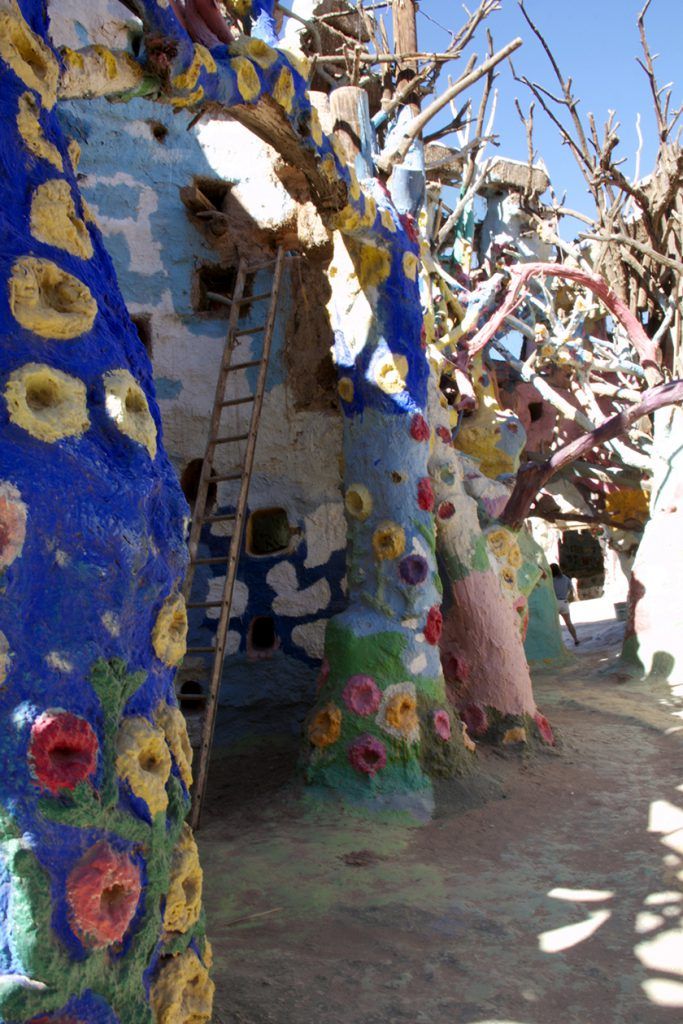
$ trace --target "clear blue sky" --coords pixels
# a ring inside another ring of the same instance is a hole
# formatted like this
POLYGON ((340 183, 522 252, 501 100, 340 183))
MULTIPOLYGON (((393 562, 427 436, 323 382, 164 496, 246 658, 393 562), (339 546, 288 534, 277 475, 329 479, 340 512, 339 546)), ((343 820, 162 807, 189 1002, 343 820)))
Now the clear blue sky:
MULTIPOLYGON (((548 40, 562 71, 573 78, 583 113, 593 112, 601 129, 609 109, 615 109, 621 125, 619 155, 629 157, 623 169, 630 173, 637 144, 635 120, 639 110, 645 143, 641 160, 641 173, 649 173, 657 145, 647 78, 634 59, 640 52, 636 17, 645 0, 527 0, 527 10, 548 40)), ((681 59, 683 52, 683 0, 653 0, 646 19, 651 51, 661 55, 655 65, 660 85, 673 80, 673 106, 680 104, 683 94, 681 59)), ((521 36, 525 45, 512 57, 517 71, 553 90, 557 83, 541 46, 529 30, 515 0, 502 0, 501 9, 487 20, 497 49, 516 36, 521 36)), ((567 204, 588 213, 591 208, 585 185, 567 147, 560 144, 557 132, 536 104, 534 139, 537 152, 545 160, 557 193, 568 192, 567 204)), ((499 93, 495 130, 500 137, 500 154, 526 160, 526 134, 513 106, 516 95, 525 111, 531 96, 524 87, 514 82, 507 66, 502 66, 496 83, 499 93)), ((444 28, 459 27, 466 16, 456 0, 422 0, 418 17, 418 36, 422 50, 443 50, 450 39, 444 28)), ((487 42, 481 28, 472 50, 482 55, 487 42)), ((475 9, 478 0, 468 0, 469 9, 475 9)), ((450 65, 456 75, 462 63, 450 65)), ((440 86, 448 84, 443 74, 440 86)))

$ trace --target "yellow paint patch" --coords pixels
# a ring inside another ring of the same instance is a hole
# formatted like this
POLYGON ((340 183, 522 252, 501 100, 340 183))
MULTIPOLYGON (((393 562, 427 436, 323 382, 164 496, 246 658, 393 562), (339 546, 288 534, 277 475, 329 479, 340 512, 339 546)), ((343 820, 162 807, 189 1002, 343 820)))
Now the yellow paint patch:
POLYGON ((168 805, 166 786, 171 770, 171 758, 163 733, 143 717, 129 717, 122 720, 116 740, 116 770, 119 776, 127 782, 135 795, 146 802, 152 817, 161 812, 165 811, 168 805))
POLYGON ((487 541, 489 547, 494 555, 498 558, 505 558, 509 553, 512 541, 510 534, 505 529, 497 529, 488 534, 487 541))
POLYGON ((372 512, 373 506, 373 501, 372 496, 368 488, 361 484, 353 484, 347 490, 345 497, 345 507, 349 516, 362 522, 366 520, 372 512))
POLYGON ((466 749, 472 753, 476 752, 476 745, 470 736, 465 722, 461 722, 463 743, 466 749))
POLYGON ((342 712, 338 707, 330 703, 321 708, 314 716, 310 723, 308 730, 309 742, 319 748, 324 748, 333 744, 338 740, 341 732, 342 712))
POLYGON ((62 157, 57 147, 45 138, 39 119, 39 105, 32 93, 26 92, 19 99, 18 107, 17 124, 18 131, 27 147, 34 155, 49 162, 59 171, 63 172, 63 162, 62 157))
POLYGON ((216 72, 216 65, 212 56, 206 47, 200 44, 196 44, 192 61, 186 71, 176 76, 172 81, 174 88, 182 90, 194 90, 199 79, 202 69, 205 69, 212 74, 216 72))
POLYGON ((501 742, 505 745, 508 745, 518 743, 526 743, 527 740, 525 727, 514 727, 506 731, 501 742))
POLYGON ((365 195, 364 200, 365 206, 363 216, 361 222, 361 227, 371 227, 375 222, 377 210, 376 203, 373 197, 365 195))
POLYGON ((258 97, 261 91, 261 84, 257 73, 252 63, 245 57, 240 56, 232 59, 230 62, 231 66, 237 77, 237 87, 243 99, 247 101, 251 101, 258 97))
POLYGON ((283 68, 273 89, 273 98, 287 113, 291 113, 294 94, 294 83, 292 74, 288 66, 283 68))
POLYGON ((512 540, 507 557, 507 564, 513 569, 519 569, 522 565, 523 559, 521 551, 517 542, 512 540))
POLYGON ((397 227, 389 209, 382 209, 380 216, 383 226, 392 233, 396 233, 397 227))
POLYGON ((104 67, 107 78, 113 80, 117 77, 118 69, 116 58, 110 50, 101 45, 94 45, 92 48, 94 53, 100 58, 104 67))
POLYGON ((60 48, 60 54, 67 67, 83 72, 85 68, 85 62, 82 54, 66 46, 60 48))
POLYGON ((317 146, 321 146, 323 141, 323 132, 318 113, 314 106, 311 108, 310 123, 310 130, 312 138, 317 146))
POLYGON ((373 533, 372 544, 375 555, 378 560, 390 560, 400 557, 405 549, 405 531, 400 525, 390 521, 382 521, 373 533))
POLYGON ((408 362, 405 356, 389 353, 378 365, 375 371, 375 383, 384 393, 392 395, 397 394, 405 389, 405 381, 408 371, 408 362))
POLYGON ((151 458, 155 459, 157 448, 157 429, 150 412, 146 396, 138 383, 127 369, 117 369, 104 375, 105 401, 106 410, 121 432, 146 448, 151 458))
POLYGON ((166 932, 185 933, 196 924, 200 916, 203 879, 203 873, 200 865, 197 846, 189 826, 185 822, 178 842, 173 851, 171 861, 169 885, 167 893, 163 925, 166 932))
POLYGON ((152 633, 152 643, 156 656, 165 664, 170 667, 174 667, 181 661, 185 654, 188 623, 184 597, 179 593, 174 593, 167 598, 159 611, 152 633))
POLYGON ((51 261, 27 256, 21 258, 15 262, 9 284, 9 301, 12 314, 22 326, 43 338, 67 340, 80 336, 91 329, 97 314, 97 304, 86 285, 51 261))
POLYGON ((321 172, 328 181, 332 183, 336 183, 338 179, 337 169, 334 158, 329 152, 321 161, 320 166, 321 172))
POLYGON ((391 270, 391 263, 389 253, 372 245, 365 245, 361 247, 358 274, 359 280, 362 287, 371 287, 379 285, 389 277, 391 270))
POLYGON ((349 192, 353 200, 357 202, 360 198, 361 194, 361 188, 354 168, 349 166, 348 171, 350 178, 350 187, 349 192))
POLYGON ((417 256, 411 252, 404 252, 402 259, 403 272, 410 281, 415 281, 417 276, 417 269, 418 263, 417 256))
POLYGON ((48 110, 52 108, 56 100, 59 71, 58 64, 49 48, 37 34, 33 32, 16 6, 16 11, 0 11, 0 58, 5 61, 26 86, 38 92, 42 99, 43 104, 48 110))
POLYGON ((350 403, 354 397, 354 385, 352 380, 346 376, 339 379, 337 387, 339 394, 343 401, 350 403))
POLYGON ((11 656, 7 639, 4 633, 0 632, 0 687, 4 684, 6 680, 8 672, 11 666, 11 656))
POLYGON ((192 748, 189 740, 185 718, 179 708, 163 701, 157 706, 154 717, 155 722, 163 731, 168 745, 174 758, 183 781, 189 790, 192 783, 192 748))
POLYGON ((68 144, 68 149, 67 149, 71 165, 75 173, 77 171, 81 156, 81 147, 75 139, 71 139, 68 144))
POLYGON ((192 949, 188 948, 184 952, 174 956, 161 958, 161 967, 150 989, 150 1002, 156 1024, 207 1024, 211 1020, 213 997, 215 987, 209 976, 208 972, 192 949))
POLYGON ((201 101, 204 97, 204 90, 202 86, 199 86, 195 91, 188 96, 183 98, 178 97, 171 99, 172 106, 177 109, 191 108, 201 101))
POLYGON ((86 402, 86 388, 82 381, 45 364, 29 363, 16 370, 10 375, 5 390, 5 399, 11 421, 41 441, 52 443, 66 437, 77 437, 83 434, 90 425, 86 402))
POLYGON ((419 728, 416 699, 412 693, 398 693, 388 701, 384 714, 385 722, 391 727, 407 737, 412 737, 419 728))
POLYGON ((64 179, 51 179, 37 187, 32 197, 30 224, 32 236, 38 240, 68 252, 83 259, 90 259, 93 254, 93 246, 87 227, 77 214, 69 183, 64 179))
POLYGON ((358 231, 361 226, 361 218, 356 208, 348 203, 333 219, 333 227, 345 234, 352 234, 358 231))
POLYGON ((249 57, 257 64, 264 69, 270 68, 277 58, 277 51, 271 47, 261 39, 251 38, 246 43, 245 50, 249 57))

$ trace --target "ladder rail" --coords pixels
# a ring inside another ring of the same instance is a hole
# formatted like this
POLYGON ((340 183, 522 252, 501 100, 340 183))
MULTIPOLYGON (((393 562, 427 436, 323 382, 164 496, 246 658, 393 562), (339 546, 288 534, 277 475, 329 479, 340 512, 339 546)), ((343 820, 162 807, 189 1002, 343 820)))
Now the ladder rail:
POLYGON ((235 343, 235 333, 239 319, 239 302, 244 292, 248 271, 247 261, 243 259, 239 263, 233 296, 237 300, 231 310, 225 347, 222 353, 207 441, 194 507, 188 544, 189 556, 189 563, 183 586, 183 594, 187 603, 191 592, 195 569, 197 552, 204 520, 215 451, 215 439, 220 423, 222 411, 222 402, 225 397, 225 390, 230 368, 232 353, 235 343))
POLYGON ((231 537, 220 614, 217 626, 215 650, 209 687, 202 726, 198 768, 192 797, 191 824, 194 829, 199 828, 207 781, 210 756, 215 730, 218 706, 218 698, 221 685, 232 602, 244 530, 248 497, 253 467, 259 424, 263 402, 284 263, 284 250, 279 248, 275 264, 270 303, 263 336, 262 356, 254 396, 246 447, 239 495, 235 513, 234 529, 231 537))

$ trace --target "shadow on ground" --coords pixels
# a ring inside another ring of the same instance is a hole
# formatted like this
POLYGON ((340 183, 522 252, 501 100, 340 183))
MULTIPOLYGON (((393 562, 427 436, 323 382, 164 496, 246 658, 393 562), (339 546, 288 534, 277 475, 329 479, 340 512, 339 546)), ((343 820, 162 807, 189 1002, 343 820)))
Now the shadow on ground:
POLYGON ((581 624, 608 640, 580 647, 571 665, 555 674, 545 671, 536 680, 537 700, 561 735, 561 748, 523 758, 480 750, 476 772, 469 778, 437 786, 437 814, 428 825, 416 828, 394 816, 376 821, 337 807, 311 805, 296 781, 297 751, 290 738, 247 745, 214 764, 206 818, 200 836, 209 930, 215 951, 216 1024, 561 1024, 676 1024, 683 1016, 683 954, 680 883, 683 877, 682 711, 667 689, 654 692, 641 684, 619 684, 598 673, 616 659, 614 624, 581 624))

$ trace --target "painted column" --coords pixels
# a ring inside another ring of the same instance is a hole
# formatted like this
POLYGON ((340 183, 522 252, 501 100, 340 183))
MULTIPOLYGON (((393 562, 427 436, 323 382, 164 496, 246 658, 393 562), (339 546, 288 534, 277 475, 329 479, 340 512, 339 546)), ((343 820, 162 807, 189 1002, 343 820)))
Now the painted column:
POLYGON ((1 202, 0 393, 0 732, 5 770, 0 791, 0 1017, 6 1022, 114 1024, 210 1019, 212 986, 207 973, 210 957, 201 908, 201 875, 195 843, 184 821, 191 778, 190 751, 182 716, 175 705, 172 675, 185 650, 186 616, 179 588, 185 564, 184 523, 187 510, 163 447, 149 361, 126 312, 106 250, 78 192, 75 173, 76 151, 62 134, 55 111, 59 66, 50 45, 42 0, 0 0, 0 176, 1 202))
POLYGON ((422 341, 422 314, 417 276, 418 246, 409 221, 400 219, 383 189, 376 183, 372 187, 379 216, 375 244, 335 233, 333 261, 330 270, 332 296, 329 308, 335 335, 334 355, 339 375, 339 392, 344 418, 344 487, 349 536, 347 559, 349 606, 329 623, 319 701, 307 725, 311 751, 307 777, 311 783, 375 807, 406 808, 420 814, 431 809, 430 774, 450 774, 468 760, 459 724, 448 707, 439 657, 441 587, 435 561, 434 498, 427 468, 433 433, 426 414, 429 369, 422 341))

